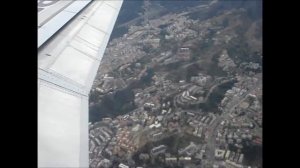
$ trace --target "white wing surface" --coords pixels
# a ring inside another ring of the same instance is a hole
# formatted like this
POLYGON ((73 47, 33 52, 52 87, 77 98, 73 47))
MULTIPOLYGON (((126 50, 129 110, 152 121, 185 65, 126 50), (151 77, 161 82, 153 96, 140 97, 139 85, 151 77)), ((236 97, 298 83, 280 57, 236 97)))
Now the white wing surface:
POLYGON ((121 0, 53 0, 40 0, 38 3, 38 103, 38 167, 45 168, 89 168, 88 131, 88 95, 107 44, 115 22, 123 1, 121 0))

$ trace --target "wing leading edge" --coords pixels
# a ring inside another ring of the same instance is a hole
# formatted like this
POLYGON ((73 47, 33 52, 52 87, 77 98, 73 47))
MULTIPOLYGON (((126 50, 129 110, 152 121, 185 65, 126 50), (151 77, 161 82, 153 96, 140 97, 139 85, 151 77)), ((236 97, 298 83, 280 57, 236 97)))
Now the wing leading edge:
MULTIPOLYGON (((43 46, 39 48, 38 55, 38 167, 65 167, 78 167, 89 168, 88 137, 88 95, 91 88, 99 66, 115 22, 123 1, 121 0, 103 0, 105 1, 95 0, 84 7, 71 21, 67 21, 64 26, 49 39, 45 40, 43 46)), ((38 31, 39 39, 42 35, 44 31, 38 31)), ((49 19, 45 25, 53 20, 49 19)))

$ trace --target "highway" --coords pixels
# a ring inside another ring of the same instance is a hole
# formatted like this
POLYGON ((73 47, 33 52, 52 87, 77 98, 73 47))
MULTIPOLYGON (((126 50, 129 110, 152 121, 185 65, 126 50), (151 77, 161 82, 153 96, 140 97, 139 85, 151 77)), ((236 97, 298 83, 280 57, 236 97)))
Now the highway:
POLYGON ((217 129, 221 121, 228 119, 235 108, 236 107, 246 99, 248 94, 258 88, 259 82, 257 82, 256 85, 255 85, 244 94, 243 97, 238 99, 237 102, 232 105, 233 106, 228 109, 230 110, 226 110, 219 116, 215 116, 217 117, 215 121, 212 124, 210 130, 209 128, 209 133, 207 141, 207 158, 211 164, 215 162, 214 154, 216 147, 215 139, 217 135, 217 129))

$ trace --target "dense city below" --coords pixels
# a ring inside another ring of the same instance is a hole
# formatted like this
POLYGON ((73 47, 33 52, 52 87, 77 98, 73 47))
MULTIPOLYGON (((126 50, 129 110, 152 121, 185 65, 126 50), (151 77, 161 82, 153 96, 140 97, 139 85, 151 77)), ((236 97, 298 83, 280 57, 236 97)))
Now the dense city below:
POLYGON ((127 31, 120 36, 111 39, 103 57, 93 88, 90 94, 89 154, 90 160, 90 168, 134 168, 184 167, 189 168, 227 168, 262 167, 262 36, 262 16, 253 15, 253 11, 257 12, 261 1, 253 1, 254 5, 249 2, 235 5, 215 0, 180 8, 167 8, 171 4, 158 3, 161 1, 143 1, 139 14, 126 22, 122 20, 116 27, 126 27, 127 31))

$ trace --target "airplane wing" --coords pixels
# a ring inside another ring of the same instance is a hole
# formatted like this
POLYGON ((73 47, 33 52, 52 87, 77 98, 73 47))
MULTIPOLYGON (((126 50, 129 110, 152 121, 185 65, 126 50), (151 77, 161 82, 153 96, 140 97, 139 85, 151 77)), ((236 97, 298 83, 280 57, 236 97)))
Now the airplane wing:
POLYGON ((91 88, 115 22, 122 4, 124 0, 39 0, 38 3, 38 167, 43 168, 80 168, 78 167, 89 168, 88 120, 88 95, 91 88))

